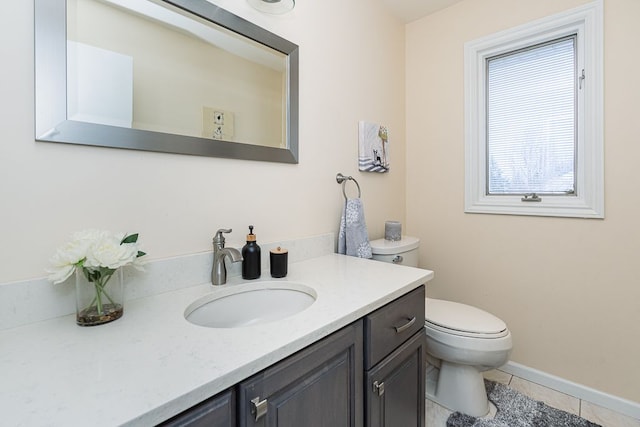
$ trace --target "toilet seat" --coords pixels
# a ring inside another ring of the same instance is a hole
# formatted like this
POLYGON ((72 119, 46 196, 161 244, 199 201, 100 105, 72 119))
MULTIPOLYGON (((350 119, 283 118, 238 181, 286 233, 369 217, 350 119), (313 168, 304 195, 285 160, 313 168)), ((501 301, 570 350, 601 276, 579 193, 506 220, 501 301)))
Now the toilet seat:
POLYGON ((490 339, 501 338, 509 334, 506 324, 499 318, 489 313, 475 307, 450 301, 427 298, 425 308, 425 327, 433 329, 442 332, 465 337, 490 339))

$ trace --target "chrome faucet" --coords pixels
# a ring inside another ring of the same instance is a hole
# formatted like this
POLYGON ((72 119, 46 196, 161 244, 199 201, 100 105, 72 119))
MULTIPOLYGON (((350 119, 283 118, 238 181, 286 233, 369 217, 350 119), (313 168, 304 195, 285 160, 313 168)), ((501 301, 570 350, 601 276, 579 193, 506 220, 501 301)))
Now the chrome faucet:
POLYGON ((213 239, 213 265, 211 277, 212 283, 214 285, 222 285, 226 283, 226 273, 225 258, 229 257, 231 261, 235 263, 243 260, 241 252, 234 248, 225 248, 225 239, 222 233, 231 233, 233 229, 219 229, 213 239))

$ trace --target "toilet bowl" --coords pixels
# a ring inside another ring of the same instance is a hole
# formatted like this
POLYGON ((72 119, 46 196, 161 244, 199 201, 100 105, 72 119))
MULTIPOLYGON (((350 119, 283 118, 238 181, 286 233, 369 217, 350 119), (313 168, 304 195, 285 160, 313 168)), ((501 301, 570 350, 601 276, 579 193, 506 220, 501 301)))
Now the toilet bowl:
POLYGON ((427 353, 434 364, 440 365, 435 387, 427 387, 428 397, 447 408, 477 417, 486 415, 489 411, 489 405, 484 384, 483 372, 500 367, 507 362, 512 348, 512 340, 511 335, 504 322, 491 314, 471 306, 454 302, 427 298, 425 328, 427 339, 427 353))
MULTIPOLYGON (((427 382, 427 397, 449 409, 478 417, 488 415, 489 407, 482 372, 499 367, 507 362, 512 348, 512 340, 511 335, 505 323, 497 317, 478 308, 456 302, 427 298, 425 306, 425 324, 427 360, 438 371, 434 382, 427 382)), ((419 239, 412 237, 404 236, 398 241, 389 241, 381 239, 370 242, 374 259, 409 266, 417 266, 419 239)))

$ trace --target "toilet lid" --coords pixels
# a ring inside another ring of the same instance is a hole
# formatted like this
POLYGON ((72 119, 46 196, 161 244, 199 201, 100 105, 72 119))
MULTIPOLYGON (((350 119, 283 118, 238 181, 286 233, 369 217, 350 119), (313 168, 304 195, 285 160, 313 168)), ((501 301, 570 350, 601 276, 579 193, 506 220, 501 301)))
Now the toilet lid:
POLYGON ((375 255, 395 255, 415 249, 419 248, 419 239, 415 237, 403 235, 399 241, 392 241, 384 239, 378 239, 369 242, 372 249, 372 253, 375 255))
POLYGON ((489 313, 475 307, 459 303, 449 301, 427 298, 426 300, 425 317, 428 322, 443 328, 461 332, 467 334, 476 334, 487 335, 500 334, 506 331, 507 327, 505 323, 497 317, 489 313))

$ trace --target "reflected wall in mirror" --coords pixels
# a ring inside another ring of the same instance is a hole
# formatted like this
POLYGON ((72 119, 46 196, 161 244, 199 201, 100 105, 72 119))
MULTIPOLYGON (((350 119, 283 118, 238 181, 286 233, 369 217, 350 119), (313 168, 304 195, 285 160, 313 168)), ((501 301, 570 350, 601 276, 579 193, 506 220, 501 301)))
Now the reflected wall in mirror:
POLYGON ((203 0, 36 0, 36 139, 43 141, 105 146, 187 154, 293 163, 297 163, 298 143, 298 46, 203 0))

